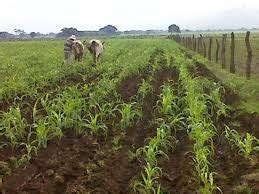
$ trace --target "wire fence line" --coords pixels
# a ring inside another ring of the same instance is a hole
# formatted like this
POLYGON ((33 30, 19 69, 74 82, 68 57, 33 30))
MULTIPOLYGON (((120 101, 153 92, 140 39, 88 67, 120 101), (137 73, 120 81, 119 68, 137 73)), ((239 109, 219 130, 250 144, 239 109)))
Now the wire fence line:
POLYGON ((171 38, 185 47, 194 51, 202 55, 212 61, 219 63, 219 66, 224 69, 229 69, 229 73, 235 73, 240 74, 244 76, 248 79, 250 79, 252 75, 258 77, 259 73, 259 38, 258 34, 251 35, 250 31, 247 31, 246 34, 238 34, 233 32, 229 34, 205 35, 204 37, 201 33, 199 36, 195 35, 189 36, 172 35, 171 38))

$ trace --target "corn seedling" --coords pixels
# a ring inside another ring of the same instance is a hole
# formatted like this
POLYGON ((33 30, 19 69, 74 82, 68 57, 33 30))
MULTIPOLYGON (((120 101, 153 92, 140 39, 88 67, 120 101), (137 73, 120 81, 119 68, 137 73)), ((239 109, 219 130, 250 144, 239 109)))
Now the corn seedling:
POLYGON ((31 158, 33 154, 37 155, 37 148, 38 147, 34 146, 34 143, 37 141, 33 140, 35 141, 30 141, 30 136, 31 138, 32 133, 29 133, 27 139, 27 143, 20 143, 19 147, 20 146, 21 147, 25 147, 26 153, 23 155, 22 156, 19 160, 18 163, 21 164, 26 163, 24 162, 30 161, 31 158))
MULTIPOLYGON (((213 176, 214 173, 211 173, 209 167, 210 163, 208 158, 214 154, 213 143, 213 139, 216 130, 214 125, 212 123, 209 113, 208 108, 206 103, 210 97, 204 93, 204 83, 209 80, 204 80, 198 77, 193 79, 189 74, 187 68, 181 65, 180 77, 184 87, 186 104, 188 105, 185 111, 189 116, 188 120, 189 122, 188 131, 189 137, 195 141, 194 148, 194 159, 196 171, 199 177, 199 181, 203 183, 199 191, 203 194, 208 194, 213 193, 214 190, 218 190, 221 192, 220 188, 214 185, 213 176), (208 145, 206 144, 211 143, 208 145)), ((219 91, 216 90, 213 94, 212 100, 221 105, 221 102, 219 96, 219 91)))
POLYGON ((27 143, 22 143, 19 145, 25 147, 26 150, 26 154, 22 155, 23 156, 19 159, 18 164, 20 165, 27 162, 31 160, 32 155, 35 154, 37 155, 37 147, 31 144, 27 143))
POLYGON ((141 85, 140 83, 139 88, 137 94, 137 99, 138 99, 143 103, 144 98, 148 95, 151 94, 151 93, 153 89, 150 83, 146 81, 143 79, 141 85))
POLYGON ((101 123, 100 119, 99 121, 99 116, 98 114, 92 115, 90 113, 89 118, 90 119, 85 119, 85 127, 89 128, 90 129, 90 133, 95 135, 99 135, 102 131, 106 136, 107 132, 107 128, 105 124, 101 123))
POLYGON ((222 102, 221 98, 221 94, 220 91, 224 89, 222 87, 218 87, 213 90, 212 91, 208 97, 208 98, 211 102, 210 104, 212 111, 212 116, 215 115, 216 115, 217 120, 218 120, 220 116, 226 116, 227 114, 228 106, 222 102))
POLYGON ((253 155, 252 157, 253 152, 258 151, 259 151, 259 145, 258 147, 259 140, 255 137, 252 135, 248 133, 243 137, 235 130, 231 130, 227 125, 225 128, 225 137, 233 144, 238 147, 238 154, 242 155, 243 156, 247 159, 253 159, 253 155))
POLYGON ((35 125, 34 123, 35 132, 33 133, 35 133, 37 137, 36 141, 38 142, 38 147, 42 146, 42 147, 46 148, 47 147, 47 143, 49 139, 50 139, 52 134, 49 132, 51 132, 48 125, 44 119, 40 119, 40 121, 39 119, 35 125))
POLYGON ((219 187, 215 186, 214 181, 213 175, 216 173, 213 172, 209 173, 205 171, 201 173, 201 181, 202 181, 204 185, 201 189, 200 187, 200 193, 203 194, 210 194, 215 192, 216 191, 220 191, 218 192, 223 193, 219 187))
POLYGON ((134 105, 135 104, 122 104, 120 109, 118 109, 120 114, 121 114, 121 118, 120 125, 121 129, 125 129, 132 126, 133 123, 136 118, 138 118, 142 117, 142 113, 135 108, 134 105))
POLYGON ((119 136, 115 137, 114 137, 112 141, 113 151, 116 151, 122 148, 121 141, 121 137, 119 136))
POLYGON ((4 135, 10 142, 13 147, 17 145, 18 142, 23 139, 26 133, 26 126, 27 128, 26 120, 23 118, 22 117, 21 111, 19 107, 11 107, 8 112, 2 112, 0 119, 0 134, 4 135))
POLYGON ((153 167, 151 164, 147 163, 147 165, 144 169, 144 173, 141 173, 142 179, 142 181, 135 181, 134 185, 133 186, 135 192, 139 191, 140 193, 144 193, 148 194, 157 193, 156 191, 162 192, 160 190, 160 186, 157 181, 157 180, 162 173, 162 169, 158 167, 153 167))
POLYGON ((173 94, 173 91, 170 85, 163 85, 163 89, 161 94, 160 95, 160 99, 157 103, 158 110, 159 112, 162 116, 166 116, 172 114, 174 108, 178 107, 175 102, 177 97, 173 94))

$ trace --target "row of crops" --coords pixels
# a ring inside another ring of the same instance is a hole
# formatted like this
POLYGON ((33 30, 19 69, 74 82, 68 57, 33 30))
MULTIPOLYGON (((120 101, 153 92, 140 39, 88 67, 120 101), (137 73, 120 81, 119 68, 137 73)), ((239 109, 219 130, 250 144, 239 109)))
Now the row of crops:
POLYGON ((6 66, 1 67, 6 73, 1 88, 2 104, 0 116, 0 178, 1 182, 0 189, 7 193, 18 193, 22 191, 30 193, 40 192, 55 193, 108 193, 152 193, 211 193, 235 191, 240 192, 256 190, 255 184, 257 180, 250 177, 258 167, 257 161, 258 139, 251 133, 241 133, 242 125, 237 125, 237 119, 228 117, 234 110, 222 100, 225 92, 224 86, 214 80, 195 74, 195 61, 187 58, 176 43, 168 40, 152 39, 142 40, 109 40, 101 63, 96 67, 92 67, 90 59, 86 59, 81 63, 76 63, 69 66, 61 66, 57 53, 48 54, 41 56, 47 65, 29 61, 44 53, 44 45, 54 45, 56 51, 63 45, 59 42, 5 43, 12 49, 16 45, 20 51, 28 52, 29 57, 24 59, 14 55, 8 58, 0 57, 6 66), (243 172, 235 172, 233 168, 244 168, 243 172), (229 147, 220 151, 218 149, 221 145, 229 147), (26 50, 33 46, 32 53, 26 50), (229 163, 235 159, 236 164, 229 163))

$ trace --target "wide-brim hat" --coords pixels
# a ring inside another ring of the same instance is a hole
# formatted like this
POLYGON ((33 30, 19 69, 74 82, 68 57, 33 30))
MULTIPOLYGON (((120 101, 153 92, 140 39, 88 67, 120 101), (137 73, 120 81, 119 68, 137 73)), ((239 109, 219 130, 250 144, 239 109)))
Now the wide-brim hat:
POLYGON ((74 40, 76 39, 76 36, 74 35, 72 35, 68 38, 74 40))

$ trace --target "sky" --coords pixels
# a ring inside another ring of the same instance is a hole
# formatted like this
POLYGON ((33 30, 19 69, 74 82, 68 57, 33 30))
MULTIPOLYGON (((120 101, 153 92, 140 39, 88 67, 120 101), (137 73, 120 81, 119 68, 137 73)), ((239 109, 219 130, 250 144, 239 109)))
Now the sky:
POLYGON ((194 30, 212 28, 216 29, 220 28, 259 27, 259 0, 69 0, 1 0, 0 23, 0 31, 7 31, 13 33, 13 29, 22 29, 29 33, 33 31, 42 33, 57 32, 64 27, 74 27, 80 30, 96 30, 108 24, 112 24, 122 31, 126 30, 139 29, 143 30, 152 29, 162 29, 166 30, 169 25, 174 23, 180 26, 181 29, 186 28, 194 30))

